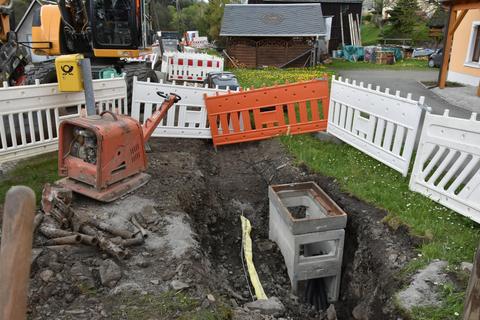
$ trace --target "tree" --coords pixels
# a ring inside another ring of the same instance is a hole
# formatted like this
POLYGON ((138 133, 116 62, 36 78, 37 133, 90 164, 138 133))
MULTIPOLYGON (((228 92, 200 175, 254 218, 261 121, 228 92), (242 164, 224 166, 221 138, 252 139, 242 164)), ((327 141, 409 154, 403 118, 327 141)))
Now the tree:
POLYGON ((418 13, 420 9, 417 1, 407 0, 398 0, 393 9, 394 10, 389 11, 390 16, 388 20, 389 26, 384 34, 390 37, 407 37, 412 38, 414 31, 422 22, 418 13))
POLYGON ((226 4, 235 3, 241 3, 241 0, 209 0, 208 7, 205 13, 206 23, 208 29, 207 33, 210 39, 214 40, 218 40, 220 32, 222 19, 223 17, 224 8, 226 4))

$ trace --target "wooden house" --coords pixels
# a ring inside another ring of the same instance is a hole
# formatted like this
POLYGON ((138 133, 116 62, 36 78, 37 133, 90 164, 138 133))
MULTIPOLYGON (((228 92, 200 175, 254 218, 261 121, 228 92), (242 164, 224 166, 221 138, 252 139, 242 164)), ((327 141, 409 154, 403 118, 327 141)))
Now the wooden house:
POLYGON ((329 43, 329 51, 335 50, 341 48, 342 44, 342 24, 343 26, 343 43, 347 45, 352 44, 349 29, 349 21, 348 16, 351 12, 354 18, 361 20, 363 0, 297 0, 299 1, 291 0, 248 0, 248 4, 257 4, 261 3, 265 4, 306 3, 319 3, 321 4, 323 16, 327 17, 329 16, 333 17, 332 21, 331 32, 329 43))
POLYGON ((265 66, 275 66, 280 67, 285 65, 300 67, 305 66, 316 60, 316 54, 318 47, 318 41, 326 37, 327 33, 325 21, 320 4, 259 4, 255 5, 241 4, 227 4, 225 7, 220 36, 226 37, 226 50, 232 64, 253 68, 265 66))
POLYGON ((477 87, 478 85, 478 94, 480 97, 480 1, 468 0, 449 0, 442 3, 449 8, 449 19, 447 27, 446 35, 444 39, 444 55, 439 78, 439 87, 443 89, 446 85, 446 80, 457 82, 477 87))

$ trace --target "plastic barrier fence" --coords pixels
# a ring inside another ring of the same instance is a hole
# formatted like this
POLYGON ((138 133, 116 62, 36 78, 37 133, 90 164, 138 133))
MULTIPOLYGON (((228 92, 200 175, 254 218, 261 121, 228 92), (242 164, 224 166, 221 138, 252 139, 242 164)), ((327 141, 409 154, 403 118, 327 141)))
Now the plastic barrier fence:
POLYGON ((380 92, 380 86, 373 90, 370 85, 364 87, 362 82, 358 86, 355 81, 349 83, 348 79, 343 82, 341 78, 337 80, 333 77, 331 91, 330 110, 328 122, 328 132, 390 167, 400 172, 406 177, 422 115, 424 99, 422 96, 419 101, 411 100, 411 93, 405 98, 401 97, 398 90, 394 96, 390 94, 388 89, 384 92, 380 92))
POLYGON ((192 53, 166 52, 162 58, 162 66, 161 71, 166 73, 168 76, 168 80, 199 81, 203 81, 209 72, 218 71, 223 71, 224 65, 223 58, 206 54, 192 53))
POLYGON ((480 121, 476 120, 477 114, 473 113, 471 119, 465 119, 449 117, 447 109, 444 115, 426 114, 424 125, 410 182, 410 189, 420 193, 461 214, 480 224, 480 121))
POLYGON ((178 103, 171 107, 166 116, 160 123, 152 135, 155 137, 203 138, 211 138, 211 133, 207 118, 207 114, 203 94, 227 93, 228 91, 224 90, 195 86, 180 85, 160 83, 155 83, 139 81, 135 77, 133 81, 132 108, 132 112, 131 116, 143 123, 159 105, 163 99, 158 96, 156 92, 173 93, 177 94, 182 98, 178 103))
MULTIPOLYGON (((52 151, 57 150, 58 130, 60 122, 64 119, 78 117, 81 110, 84 106, 85 100, 83 92, 59 92, 57 83, 50 84, 39 84, 24 86, 0 88, 0 162, 15 160, 52 151)), ((126 100, 126 81, 122 78, 94 80, 93 85, 95 98, 98 112, 108 110, 119 113, 127 113, 126 100)))
POLYGON ((205 96, 205 101, 207 108, 214 146, 264 139, 284 134, 296 134, 326 130, 328 113, 329 95, 327 78, 309 81, 263 88, 217 96, 205 96))

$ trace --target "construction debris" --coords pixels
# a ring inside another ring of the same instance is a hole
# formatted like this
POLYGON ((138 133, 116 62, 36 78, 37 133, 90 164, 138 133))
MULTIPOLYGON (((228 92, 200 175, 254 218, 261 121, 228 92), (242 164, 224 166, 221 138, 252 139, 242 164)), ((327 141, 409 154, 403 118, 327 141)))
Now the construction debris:
POLYGON ((43 189, 41 202, 43 212, 39 213, 35 218, 35 223, 37 221, 39 232, 49 240, 44 241, 42 246, 77 245, 86 245, 95 247, 106 253, 112 257, 119 259, 124 259, 129 256, 129 252, 126 247, 144 244, 144 238, 148 236, 148 232, 142 226, 135 217, 132 217, 132 222, 131 227, 135 232, 113 226, 105 222, 74 211, 71 207, 72 199, 72 191, 69 190, 62 186, 53 184, 46 184, 43 189))

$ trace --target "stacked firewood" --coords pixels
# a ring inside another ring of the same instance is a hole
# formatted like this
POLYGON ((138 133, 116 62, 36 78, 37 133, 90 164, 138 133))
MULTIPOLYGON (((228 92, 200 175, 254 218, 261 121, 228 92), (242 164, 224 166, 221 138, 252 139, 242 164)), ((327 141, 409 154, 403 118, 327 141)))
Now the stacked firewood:
POLYGON ((42 194, 42 211, 37 214, 34 221, 34 225, 35 229, 48 239, 43 244, 43 246, 73 245, 80 244, 97 247, 109 255, 123 260, 129 256, 128 246, 139 245, 144 244, 144 239, 149 235, 134 215, 130 220, 136 232, 117 228, 107 223, 91 217, 84 213, 82 214, 74 211, 71 206, 73 196, 71 191, 59 185, 45 184, 42 194))

